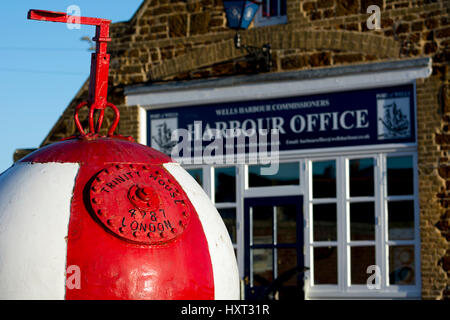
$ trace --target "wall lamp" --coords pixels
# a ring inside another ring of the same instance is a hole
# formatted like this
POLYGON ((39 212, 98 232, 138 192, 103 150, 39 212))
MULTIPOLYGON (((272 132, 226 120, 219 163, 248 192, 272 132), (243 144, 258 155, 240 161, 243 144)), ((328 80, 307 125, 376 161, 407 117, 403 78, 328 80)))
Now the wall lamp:
POLYGON ((270 71, 272 64, 272 57, 270 44, 265 44, 261 47, 245 45, 241 44, 241 37, 238 30, 246 30, 254 18, 262 2, 257 0, 223 0, 228 26, 230 28, 236 30, 236 34, 234 38, 235 47, 239 49, 245 49, 250 55, 250 60, 252 60, 256 63, 258 71, 266 72, 270 71))

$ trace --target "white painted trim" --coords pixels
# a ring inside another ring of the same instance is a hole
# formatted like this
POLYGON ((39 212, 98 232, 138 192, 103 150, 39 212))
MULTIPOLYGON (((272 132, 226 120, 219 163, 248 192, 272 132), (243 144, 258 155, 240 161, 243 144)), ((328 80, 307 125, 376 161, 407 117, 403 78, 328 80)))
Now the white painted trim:
POLYGON ((215 103, 241 101, 251 101, 276 98, 337 92, 348 90, 353 90, 392 86, 411 83, 418 78, 425 78, 429 76, 431 72, 430 67, 417 67, 404 70, 385 71, 338 76, 315 79, 252 83, 233 86, 232 85, 215 88, 205 87, 207 88, 186 89, 158 92, 130 93, 126 96, 126 101, 127 105, 139 105, 146 109, 157 109, 174 107, 178 106, 201 105, 215 103))
POLYGON ((147 114, 146 109, 140 106, 138 106, 138 111, 139 131, 139 138, 138 143, 145 145, 147 145, 147 114))
POLYGON ((66 268, 67 246, 66 239, 68 231, 72 195, 79 164, 73 163, 47 163, 43 164, 17 163, 6 171, 0 176, 0 299, 49 299, 53 300, 64 299, 66 286, 66 268))
POLYGON ((243 197, 254 198, 280 196, 291 196, 300 195, 300 189, 301 191, 300 184, 296 186, 284 186, 264 187, 254 188, 248 189, 243 192, 243 197))
POLYGON ((237 245, 237 254, 240 279, 244 279, 245 269, 245 250, 244 241, 245 237, 244 230, 245 232, 244 217, 244 196, 237 196, 244 194, 245 184, 244 178, 241 176, 245 175, 246 169, 244 165, 238 165, 237 168, 236 181, 237 185, 236 189, 237 193, 236 200, 236 209, 237 239, 236 237, 237 245))
MULTIPOLYGON (((282 162, 297 161, 303 158, 308 158, 312 156, 316 159, 322 158, 326 159, 335 154, 344 155, 352 155, 357 156, 364 152, 386 152, 409 151, 415 151, 417 147, 415 143, 407 143, 403 144, 391 144, 369 145, 342 147, 319 148, 309 149, 303 149, 287 151, 279 151, 279 161, 282 162)), ((259 164, 258 162, 254 163, 250 163, 242 157, 237 157, 236 155, 235 163, 220 164, 215 164, 212 158, 205 157, 201 158, 189 158, 190 162, 189 164, 182 163, 180 159, 173 157, 174 160, 181 163, 185 168, 198 167, 203 165, 216 167, 233 166, 243 164, 259 164)), ((259 155, 249 154, 246 157, 257 159, 259 155)))

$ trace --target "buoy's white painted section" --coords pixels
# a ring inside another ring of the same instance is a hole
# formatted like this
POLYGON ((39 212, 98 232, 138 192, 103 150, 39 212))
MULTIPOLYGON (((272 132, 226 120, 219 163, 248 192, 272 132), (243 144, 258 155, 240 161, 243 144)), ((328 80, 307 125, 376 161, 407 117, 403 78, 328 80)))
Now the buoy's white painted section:
POLYGON ((239 299, 240 295, 239 282, 239 275, 233 247, 226 227, 220 215, 204 191, 198 184, 192 176, 177 163, 167 163, 163 165, 168 171, 178 182, 184 190, 195 209, 202 224, 207 241, 212 264, 214 279, 214 291, 216 300, 230 300, 239 299))
POLYGON ((70 215, 70 209, 75 179, 80 165, 73 163, 47 163, 43 164, 17 163, 0 175, 0 299, 64 299, 66 280, 65 274, 67 249, 66 240, 70 215))

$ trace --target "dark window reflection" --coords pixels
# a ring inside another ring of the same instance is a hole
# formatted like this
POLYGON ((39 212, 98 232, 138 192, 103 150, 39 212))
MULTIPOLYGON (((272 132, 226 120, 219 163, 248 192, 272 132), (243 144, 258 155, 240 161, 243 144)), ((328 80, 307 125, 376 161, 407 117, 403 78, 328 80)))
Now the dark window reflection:
POLYGON ((236 202, 236 171, 235 167, 229 167, 227 168, 214 168, 215 176, 215 203, 226 202, 236 202))
POLYGON ((273 206, 255 206, 251 208, 252 212, 252 220, 253 244, 273 244, 273 206))
POLYGON ((363 202, 361 203, 350 203, 350 232, 351 240, 375 240, 375 219, 374 202, 363 202))
POLYGON ((299 163, 296 162, 292 163, 278 163, 279 167, 277 173, 273 175, 265 175, 261 174, 261 169, 270 166, 252 165, 248 166, 249 187, 281 186, 284 185, 299 185, 299 163))
POLYGON ((389 246, 389 283, 392 285, 415 285, 415 265, 414 250, 414 246, 389 246))
POLYGON ((328 204, 317 204, 313 205, 313 241, 337 241, 337 230, 336 207, 336 203, 330 203, 328 204))
POLYGON ((413 194, 413 163, 412 156, 404 156, 400 157, 387 157, 387 183, 388 195, 409 195, 413 194))
POLYGON ((203 187, 203 170, 201 169, 189 169, 187 170, 186 170, 197 182, 199 185, 203 187))
POLYGON ((279 0, 280 4, 280 16, 285 16, 286 14, 286 0, 279 0))
POLYGON ((269 17, 270 15, 270 13, 267 5, 267 1, 265 0, 263 0, 262 3, 262 16, 265 17, 269 17))
POLYGON ((297 219, 296 221, 297 214, 296 210, 298 206, 292 205, 287 205, 283 206, 276 206, 277 220, 277 243, 296 243, 297 229, 297 219))
POLYGON ((234 208, 228 208, 224 209, 217 209, 220 214, 225 224, 230 236, 232 243, 236 243, 236 209, 234 208))
POLYGON ((414 239, 414 200, 408 201, 388 201, 388 224, 389 240, 407 240, 414 239))
POLYGON ((278 16, 278 0, 269 0, 270 2, 270 16, 278 16))
POLYGON ((367 279, 371 275, 367 273, 367 267, 375 264, 375 246, 356 246, 351 248, 351 284, 367 284, 367 279))
POLYGON ((296 286, 298 281, 298 274, 292 271, 297 267, 297 249, 293 248, 287 249, 277 249, 277 262, 278 270, 277 268, 278 273, 277 278, 286 278, 286 282, 283 282, 283 286, 296 286), (292 274, 291 278, 286 276, 292 274))
POLYGON ((253 269, 253 286, 269 286, 274 279, 273 276, 273 249, 252 249, 253 269))
POLYGON ((336 198, 336 164, 334 160, 329 161, 322 161, 313 163, 313 198, 336 198))
POLYGON ((374 158, 369 158, 367 159, 354 159, 349 161, 350 181, 350 197, 367 196, 374 196, 374 158))
POLYGON ((315 247, 314 250, 314 284, 337 284, 338 279, 337 272, 337 247, 315 247))
POLYGON ((267 18, 281 16, 285 16, 286 14, 286 0, 262 0, 262 16, 267 18))

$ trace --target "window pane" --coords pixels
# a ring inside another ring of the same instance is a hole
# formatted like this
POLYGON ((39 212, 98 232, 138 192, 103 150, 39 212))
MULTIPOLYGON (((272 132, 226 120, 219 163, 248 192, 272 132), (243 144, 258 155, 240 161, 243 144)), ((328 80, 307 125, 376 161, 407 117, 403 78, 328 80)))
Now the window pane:
POLYGON ((337 247, 315 247, 314 250, 314 284, 337 284, 337 247))
POLYGON ((413 165, 412 156, 404 156, 400 157, 387 157, 387 183, 388 195, 408 195, 413 194, 413 165))
POLYGON ((282 185, 299 185, 299 165, 298 161, 293 163, 279 163, 279 167, 277 173, 273 175, 265 175, 261 174, 261 168, 268 167, 270 166, 254 165, 248 165, 248 171, 249 187, 281 186, 282 185))
POLYGON ((203 171, 200 167, 200 169, 190 169, 186 170, 197 182, 199 185, 203 187, 203 171))
POLYGON ((375 221, 374 202, 364 202, 360 203, 350 203, 350 238, 352 241, 357 240, 375 240, 375 221))
POLYGON ((286 14, 286 0, 279 0, 280 4, 280 14, 281 16, 285 16, 286 14))
POLYGON ((337 230, 336 207, 336 203, 330 203, 328 204, 317 204, 313 205, 313 241, 337 241, 337 230))
POLYGON ((232 243, 236 243, 236 209, 234 208, 228 208, 224 209, 217 209, 220 214, 225 224, 230 236, 232 243))
POLYGON ((371 275, 367 273, 367 267, 371 265, 375 265, 375 246, 364 246, 360 247, 358 246, 356 247, 351 247, 350 252, 351 250, 351 284, 367 284, 367 279, 371 275))
POLYGON ((349 161, 350 181, 350 197, 367 196, 374 196, 374 158, 369 158, 367 159, 353 159, 349 161))
POLYGON ((415 267, 414 246, 389 246, 389 283, 392 285, 415 285, 415 267))
POLYGON ((273 244, 273 206, 256 206, 251 208, 252 210, 252 222, 253 240, 253 244, 273 244))
POLYGON ((283 206, 276 206, 277 218, 277 243, 296 243, 297 229, 297 223, 296 219, 297 215, 296 209, 298 207, 294 205, 287 205, 283 206))
POLYGON ((414 200, 408 201, 388 201, 388 224, 389 240, 409 240, 414 239, 414 200))
POLYGON ((286 278, 286 281, 283 282, 283 286, 297 286, 298 273, 296 272, 297 264, 297 250, 294 248, 290 248, 288 249, 277 249, 277 259, 278 273, 277 278, 286 278))
POLYGON ((270 16, 269 9, 267 5, 267 0, 263 0, 262 3, 262 16, 264 17, 268 17, 270 16))
POLYGON ((269 0, 270 2, 270 16, 274 17, 278 16, 278 1, 280 0, 269 0))
POLYGON ((215 203, 226 202, 236 202, 236 171, 235 167, 229 167, 227 168, 214 168, 215 176, 215 203))
POLYGON ((253 286, 268 286, 273 280, 273 253, 272 249, 252 249, 253 266, 253 286))
POLYGON ((333 160, 329 161, 313 162, 313 198, 336 198, 336 162, 333 160))

